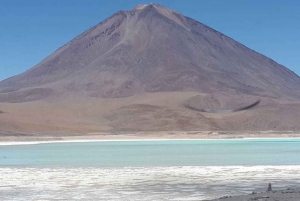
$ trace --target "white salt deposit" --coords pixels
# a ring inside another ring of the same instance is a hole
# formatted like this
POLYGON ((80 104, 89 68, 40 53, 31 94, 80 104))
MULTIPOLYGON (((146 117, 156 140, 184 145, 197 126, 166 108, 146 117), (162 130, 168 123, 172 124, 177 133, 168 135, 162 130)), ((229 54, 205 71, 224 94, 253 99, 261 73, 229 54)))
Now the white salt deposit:
POLYGON ((274 189, 300 184, 300 166, 209 166, 205 167, 195 166, 185 166, 183 167, 156 167, 138 168, 134 167, 120 168, 0 168, 1 181, 0 188, 0 200, 53 200, 57 199, 64 200, 74 200, 78 199, 89 200, 104 200, 108 201, 133 200, 145 201, 164 200, 198 200, 218 197, 228 194, 232 195, 250 193, 253 191, 264 191, 268 183, 271 182, 274 189))

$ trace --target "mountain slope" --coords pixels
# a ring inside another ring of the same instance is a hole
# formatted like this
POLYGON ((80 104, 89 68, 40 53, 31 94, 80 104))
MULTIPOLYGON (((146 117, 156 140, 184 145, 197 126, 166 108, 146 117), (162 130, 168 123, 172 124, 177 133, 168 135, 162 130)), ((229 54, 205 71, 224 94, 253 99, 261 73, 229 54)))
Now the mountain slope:
MULTIPOLYGON (((120 11, 85 32, 60 48, 28 71, 0 82, 0 102, 7 111, 16 111, 16 102, 20 108, 33 104, 43 107, 49 106, 49 102, 56 104, 52 109, 56 115, 56 108, 62 108, 56 105, 74 105, 68 112, 82 111, 84 115, 75 120, 70 120, 69 127, 73 126, 82 119, 91 119, 87 127, 93 130, 102 129, 133 130, 252 130, 258 128, 262 130, 272 129, 287 130, 297 130, 298 126, 291 119, 297 117, 298 105, 300 98, 300 78, 287 68, 260 54, 248 48, 234 40, 200 23, 177 12, 157 4, 139 5, 130 11, 120 11), (224 117, 209 117, 204 114, 193 112, 182 106, 187 102, 194 102, 199 107, 206 107, 211 100, 206 98, 211 95, 218 98, 221 107, 234 107, 250 100, 262 99, 262 109, 248 112, 246 116, 239 116, 245 112, 224 117), (109 106, 110 110, 102 109, 96 112, 84 112, 81 108, 89 108, 94 101, 112 101, 133 99, 138 96, 142 102, 134 101, 125 104, 121 103, 109 106), (286 108, 290 104, 294 109, 288 114, 284 125, 274 126, 270 122, 260 126, 257 120, 268 108, 272 108, 278 112, 264 114, 272 122, 277 122, 285 110, 279 108, 286 108), (168 100, 168 104, 157 103, 157 93, 164 97, 168 100), (233 123, 239 121, 244 118, 249 124, 242 123, 237 126, 233 123), (167 98, 169 92, 173 92, 172 99, 167 98), (148 94, 151 99, 140 98, 148 94), (232 97, 243 102, 231 101, 232 97), (139 114, 148 111, 149 115, 139 114), (197 122, 200 117, 201 121, 197 122)), ((48 118, 54 127, 59 123, 52 119, 54 115, 48 118)), ((23 120, 16 122, 31 125, 30 120, 23 120)), ((41 119, 40 125, 45 125, 46 120, 41 119)))
POLYGON ((77 37, 59 49, 36 66, 22 74, 8 79, 0 83, 0 88, 12 88, 16 89, 30 87, 37 87, 52 84, 51 88, 57 88, 67 90, 73 89, 87 91, 91 96, 104 97, 125 97, 142 92, 167 91, 186 91, 209 92, 218 90, 227 91, 232 90, 250 94, 266 94, 276 96, 298 97, 300 80, 298 76, 270 59, 251 50, 237 42, 210 28, 178 13, 156 4, 150 4, 137 7, 128 12, 121 11, 77 37))

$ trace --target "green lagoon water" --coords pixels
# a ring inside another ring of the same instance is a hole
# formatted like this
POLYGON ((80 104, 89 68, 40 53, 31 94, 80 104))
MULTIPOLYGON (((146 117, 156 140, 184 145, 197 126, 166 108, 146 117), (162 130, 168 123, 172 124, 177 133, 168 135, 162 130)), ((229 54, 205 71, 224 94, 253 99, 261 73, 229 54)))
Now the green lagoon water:
POLYGON ((0 146, 0 200, 73 200, 134 201, 189 200, 201 200, 220 197, 226 195, 235 195, 249 193, 253 191, 265 191, 267 185, 270 181, 275 189, 296 186, 300 186, 300 139, 265 139, 255 140, 177 140, 155 141, 134 141, 57 143, 7 146, 0 146))
POLYGON ((266 140, 199 140, 139 141, 92 142, 70 143, 57 143, 11 146, 0 146, 0 166, 48 166, 97 167, 124 167, 173 166, 208 166, 241 165, 300 165, 300 139, 268 139, 266 140))

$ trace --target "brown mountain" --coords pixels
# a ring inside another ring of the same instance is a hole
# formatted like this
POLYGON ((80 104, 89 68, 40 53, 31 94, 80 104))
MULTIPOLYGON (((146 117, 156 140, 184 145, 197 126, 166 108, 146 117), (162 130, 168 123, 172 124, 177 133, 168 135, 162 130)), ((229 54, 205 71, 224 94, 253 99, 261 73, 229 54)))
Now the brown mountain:
POLYGON ((0 129, 33 132, 49 131, 92 132, 112 130, 294 130, 300 129, 298 122, 300 115, 300 78, 285 67, 209 27, 179 13, 157 4, 139 5, 130 11, 120 11, 80 35, 60 48, 28 71, 0 82, 0 109, 5 112, 0 115, 0 129), (214 114, 206 114, 188 109, 184 105, 189 104, 199 108, 218 108, 223 109, 241 107, 258 99, 262 100, 260 105, 251 110, 226 115, 214 114))

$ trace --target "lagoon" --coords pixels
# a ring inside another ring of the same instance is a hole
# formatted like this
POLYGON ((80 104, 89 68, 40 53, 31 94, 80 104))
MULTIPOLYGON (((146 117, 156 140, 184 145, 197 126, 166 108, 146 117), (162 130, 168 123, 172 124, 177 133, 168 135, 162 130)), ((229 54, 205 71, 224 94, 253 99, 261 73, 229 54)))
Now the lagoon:
POLYGON ((300 139, 244 139, 242 140, 173 140, 151 141, 123 141, 101 142, 74 142, 25 145, 11 146, 0 146, 0 166, 55 167, 133 167, 166 166, 222 166, 245 165, 300 165, 300 139))
POLYGON ((1 177, 0 192, 0 200, 7 200, 110 200, 114 201, 121 200, 201 200, 219 197, 225 195, 235 195, 247 193, 254 191, 264 191, 269 181, 272 183, 274 189, 294 186, 300 184, 300 139, 244 139, 242 140, 187 140, 133 141, 97 142, 66 142, 42 144, 7 146, 0 146, 0 173, 1 177))

